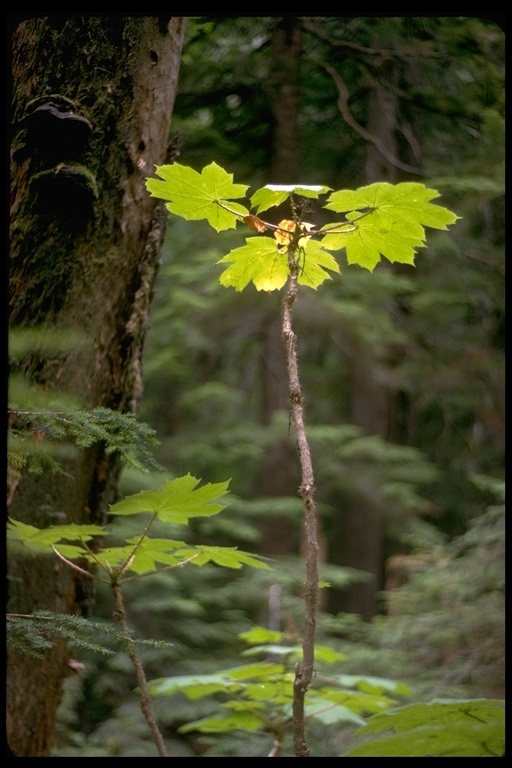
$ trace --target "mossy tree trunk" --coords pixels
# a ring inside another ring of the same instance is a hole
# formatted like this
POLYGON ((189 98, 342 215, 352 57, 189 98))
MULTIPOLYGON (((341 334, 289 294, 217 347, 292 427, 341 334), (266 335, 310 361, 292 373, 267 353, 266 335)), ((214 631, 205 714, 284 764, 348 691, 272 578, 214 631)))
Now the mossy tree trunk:
MULTIPOLYGON (((17 25, 12 34, 13 131, 12 140, 10 274, 9 286, 10 324, 13 329, 45 325, 79 338, 76 348, 50 356, 31 354, 23 373, 46 390, 71 393, 88 409, 99 405, 126 412, 136 410, 142 387, 141 357, 146 325, 166 219, 165 209, 145 192, 145 178, 153 173, 155 165, 170 161, 169 133, 185 25, 183 17, 78 16, 62 14, 28 19, 17 25)), ((58 522, 101 522, 114 498, 118 464, 99 447, 81 453, 66 466, 72 476, 22 476, 12 496, 9 513, 14 518, 41 527, 58 522)), ((59 642, 40 661, 9 651, 7 679, 7 736, 10 749, 18 756, 50 755, 63 677, 70 672, 65 648, 59 642)), ((27 615, 39 609, 73 613, 86 612, 90 587, 54 558, 13 556, 8 563, 8 611, 27 615)))

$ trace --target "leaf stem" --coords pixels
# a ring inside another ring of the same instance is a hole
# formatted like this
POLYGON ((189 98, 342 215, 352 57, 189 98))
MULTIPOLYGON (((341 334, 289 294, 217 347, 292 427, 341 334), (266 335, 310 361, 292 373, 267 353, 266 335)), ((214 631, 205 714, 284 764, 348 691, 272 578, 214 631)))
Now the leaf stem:
MULTIPOLYGON (((373 211, 367 211, 352 221, 344 222, 342 226, 348 226, 352 228, 348 229, 326 229, 325 227, 321 230, 307 229, 307 235, 310 236, 332 234, 343 234, 354 231, 358 228, 354 222, 367 215, 373 211)), ((265 228, 275 232, 281 232, 289 236, 291 232, 277 225, 262 219, 256 216, 250 218, 254 218, 261 222, 265 228)), ((221 208, 234 215, 241 221, 245 219, 246 215, 236 211, 228 206, 223 202, 216 200, 215 201, 221 208)), ((336 227, 340 225, 332 225, 336 227)))
MULTIPOLYGON (((71 568, 90 578, 94 579, 105 584, 110 584, 110 582, 82 568, 76 564, 66 558, 56 549, 55 545, 52 544, 52 549, 59 559, 60 559, 64 562, 71 568)), ((88 552, 91 551, 87 548, 88 552)))
POLYGON ((147 525, 134 546, 132 551, 125 561, 117 571, 117 578, 119 578, 129 567, 133 561, 137 552, 145 538, 146 538, 151 527, 157 517, 157 512, 155 511, 149 521, 147 525))

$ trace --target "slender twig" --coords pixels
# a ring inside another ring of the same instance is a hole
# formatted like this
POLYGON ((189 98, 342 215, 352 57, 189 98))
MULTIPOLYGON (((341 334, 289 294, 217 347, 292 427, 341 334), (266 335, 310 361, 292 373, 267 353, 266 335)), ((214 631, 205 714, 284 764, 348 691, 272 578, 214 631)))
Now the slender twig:
POLYGON ((370 56, 389 57, 395 57, 405 59, 413 57, 418 58, 447 58, 447 53, 440 49, 436 50, 419 48, 401 50, 391 48, 369 47, 356 44, 348 40, 340 40, 335 38, 330 35, 312 19, 308 17, 301 17, 300 21, 304 29, 321 39, 327 42, 330 46, 343 48, 344 47, 370 56))
POLYGON ((136 677, 140 690, 140 703, 141 709, 152 735, 160 757, 169 757, 167 750, 161 733, 152 711, 151 702, 144 668, 138 654, 133 639, 129 636, 129 630, 126 618, 126 612, 120 584, 119 577, 129 567, 142 540, 147 533, 157 513, 155 513, 145 530, 143 535, 129 557, 115 574, 111 574, 111 578, 109 582, 83 569, 66 558, 52 545, 53 550, 57 556, 73 569, 87 576, 92 577, 104 583, 109 583, 113 591, 115 603, 114 617, 125 634, 125 639, 127 643, 127 652, 134 666, 136 677))
MULTIPOLYGON (((266 230, 270 230, 274 232, 280 232, 288 237, 292 237, 290 231, 254 215, 245 216, 234 210, 224 202, 216 199, 215 201, 219 207, 233 214, 241 221, 248 224, 248 226, 256 232, 256 227, 250 226, 247 221, 247 219, 258 222, 260 226, 257 231, 262 232, 266 230)), ((358 228, 354 222, 367 215, 373 211, 373 209, 362 214, 358 217, 352 220, 341 223, 341 230, 339 223, 330 226, 325 226, 318 230, 311 228, 306 229, 301 233, 305 236, 310 236, 330 234, 345 234, 349 232, 354 231, 358 228)))
MULTIPOLYGON (((164 740, 152 711, 151 702, 145 672, 137 652, 133 639, 129 635, 126 639, 128 644, 127 648, 127 652, 134 666, 137 680, 140 690, 140 703, 141 709, 152 735, 160 757, 169 757, 164 740)), ((116 607, 114 613, 114 617, 123 631, 128 634, 129 630, 127 623, 125 607, 120 585, 117 583, 112 584, 116 607)))
POLYGON ((359 124, 352 114, 349 107, 349 91, 343 79, 337 70, 333 67, 325 62, 320 61, 319 64, 330 74, 334 81, 338 91, 338 107, 343 120, 366 141, 374 145, 377 150, 390 164, 399 169, 411 174, 417 175, 421 175, 421 169, 403 162, 392 154, 380 137, 375 135, 359 124))
POLYGON ((48 620, 50 621, 54 619, 54 616, 37 616, 33 614, 26 614, 10 613, 6 613, 6 619, 9 620, 13 618, 24 618, 38 620, 48 620))
POLYGON ((286 293, 282 303, 282 335, 285 348, 288 379, 289 405, 295 428, 297 444, 301 468, 301 481, 299 493, 303 500, 305 534, 306 538, 306 579, 304 595, 304 621, 302 661, 296 665, 293 693, 293 734, 295 757, 306 757, 310 755, 305 733, 304 701, 306 692, 313 678, 315 633, 316 625, 316 609, 318 594, 318 559, 317 516, 314 495, 315 488, 312 462, 304 424, 304 404, 299 376, 297 349, 297 337, 293 330, 293 310, 297 294, 299 270, 299 265, 295 255, 298 249, 298 240, 301 234, 301 229, 298 225, 288 249, 288 256, 290 275, 286 293))

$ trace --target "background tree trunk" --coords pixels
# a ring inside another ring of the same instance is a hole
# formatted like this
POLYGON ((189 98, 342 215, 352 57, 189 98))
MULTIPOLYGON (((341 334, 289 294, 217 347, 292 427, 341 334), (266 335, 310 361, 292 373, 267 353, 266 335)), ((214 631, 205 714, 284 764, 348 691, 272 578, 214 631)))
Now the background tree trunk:
MULTIPOLYGON (((357 613, 369 621, 378 611, 378 594, 383 588, 384 548, 384 511, 376 502, 372 488, 363 486, 357 490, 353 490, 346 500, 342 521, 343 533, 341 537, 341 564, 371 573, 371 580, 352 584, 343 592, 340 606, 333 606, 350 613, 357 613)), ((387 362, 384 358, 378 367, 372 355, 365 347, 365 341, 361 338, 359 346, 354 347, 350 373, 350 422, 362 428, 365 435, 377 435, 384 439, 389 439, 390 426, 391 394, 383 384, 387 362)), ((369 93, 367 130, 395 157, 399 157, 396 134, 397 122, 397 96, 376 78, 369 93)), ((374 144, 368 143, 366 153, 366 183, 382 182, 397 183, 396 169, 385 159, 374 144)), ((396 77, 393 65, 386 62, 379 69, 379 77, 386 76, 392 83, 396 77)), ((386 263, 380 268, 389 268, 386 263)))
MULTIPOLYGON (((32 382, 42 384, 47 390, 74 394, 84 407, 104 406, 123 411, 135 411, 142 391, 141 357, 147 319, 166 220, 165 209, 145 192, 145 178, 168 159, 169 127, 175 97, 185 23, 182 17, 129 17, 116 14, 101 17, 53 16, 22 20, 12 35, 13 125, 11 184, 10 320, 12 329, 45 324, 83 339, 73 351, 52 356, 32 355, 24 370, 32 382)), ((40 527, 57 522, 102 522, 115 494, 118 464, 98 446, 66 463, 72 477, 23 476, 12 498, 10 516, 40 527)), ((50 755, 63 676, 69 672, 67 652, 59 642, 39 661, 13 651, 8 654, 7 703, 7 741, 16 756, 50 755)), ((8 612, 29 614, 39 609, 76 613, 86 612, 90 585, 78 582, 69 569, 51 558, 11 556, 9 560, 8 612)))
MULTIPOLYGON (((268 173, 268 183, 291 184, 299 182, 300 162, 299 131, 299 67, 301 51, 301 29, 296 17, 284 17, 278 21, 272 32, 271 48, 272 56, 272 71, 268 84, 273 120, 273 135, 271 161, 268 173)), ((263 344, 262 371, 262 415, 264 423, 269 423, 273 413, 279 409, 287 411, 289 407, 286 363, 281 330, 280 307, 277 303, 272 307, 275 311, 262 317, 261 334, 263 344)), ((297 494, 300 478, 295 444, 285 436, 269 450, 263 464, 260 484, 261 492, 266 496, 293 496, 297 494)), ((267 554, 287 554, 297 551, 299 544, 296 522, 284 517, 272 516, 261 520, 262 539, 261 550, 267 554)), ((277 223, 282 218, 290 218, 289 206, 287 204, 273 213, 277 223)))

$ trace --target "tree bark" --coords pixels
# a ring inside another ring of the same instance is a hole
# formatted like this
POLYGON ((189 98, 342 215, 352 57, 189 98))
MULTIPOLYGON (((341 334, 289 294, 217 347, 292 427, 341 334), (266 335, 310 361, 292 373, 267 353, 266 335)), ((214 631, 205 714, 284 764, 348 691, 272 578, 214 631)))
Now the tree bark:
POLYGON ((280 19, 274 28, 271 42, 272 70, 268 81, 273 117, 273 141, 269 183, 289 184, 298 183, 300 159, 299 122, 298 118, 300 103, 299 70, 302 42, 301 26, 298 18, 293 16, 280 19))
MULTIPOLYGON (((13 122, 11 164, 10 323, 12 330, 43 325, 77 336, 80 340, 74 349, 51 356, 33 353, 24 363, 24 375, 50 392, 72 393, 86 409, 99 405, 126 412, 135 412, 142 392, 142 349, 166 219, 165 209, 145 190, 145 178, 153 173, 154 166, 168 161, 169 129, 175 96, 185 24, 183 17, 76 16, 58 14, 24 20, 12 32, 13 122)), ((10 516, 39 527, 60 522, 103 522, 114 497, 119 463, 98 446, 66 461, 66 468, 73 477, 24 475, 11 498, 10 516)), ((41 660, 30 659, 11 649, 8 654, 7 687, 7 739, 15 756, 51 755, 56 711, 68 662, 67 650, 58 642, 41 660)), ((13 553, 8 560, 8 612, 29 614, 39 609, 85 614, 90 600, 90 587, 52 557, 22 557, 13 553)))

